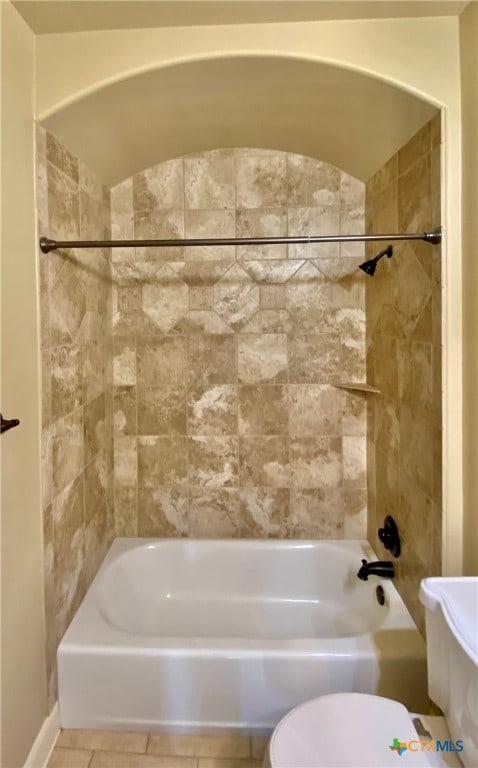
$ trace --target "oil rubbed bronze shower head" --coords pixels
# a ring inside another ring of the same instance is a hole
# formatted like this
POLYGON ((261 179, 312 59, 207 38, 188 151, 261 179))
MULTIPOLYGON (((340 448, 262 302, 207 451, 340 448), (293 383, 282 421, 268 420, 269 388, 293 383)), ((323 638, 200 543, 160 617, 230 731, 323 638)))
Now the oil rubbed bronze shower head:
POLYGON ((389 244, 389 246, 378 254, 373 258, 359 265, 359 268, 363 270, 367 275, 373 276, 375 272, 377 265, 378 261, 385 255, 390 259, 393 254, 393 246, 389 244))

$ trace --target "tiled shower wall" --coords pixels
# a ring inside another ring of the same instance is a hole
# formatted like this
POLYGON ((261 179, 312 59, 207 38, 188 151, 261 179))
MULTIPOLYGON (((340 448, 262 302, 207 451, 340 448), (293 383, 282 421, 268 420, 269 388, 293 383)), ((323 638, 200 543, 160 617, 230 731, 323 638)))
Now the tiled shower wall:
MULTIPOLYGON (((48 689, 50 706, 56 699, 56 647, 86 591, 114 535, 113 495, 113 422, 110 253, 106 250, 53 252, 39 256, 42 366, 43 427, 42 432, 42 472, 48 689)), ((58 239, 103 238, 110 236, 110 216, 109 193, 89 169, 42 129, 37 129, 37 187, 38 233, 58 239)))
MULTIPOLYGON (((363 256, 362 244, 323 245, 142 248, 113 250, 115 519, 117 535, 216 537, 362 537, 366 530, 366 403, 363 395, 335 388, 332 381, 365 381, 365 277, 357 267, 363 256)), ((181 238, 274 236, 364 232, 364 184, 331 166, 302 156, 258 150, 218 150, 165 162, 129 178, 111 191, 113 238, 181 238)))
MULTIPOLYGON (((442 489, 441 444, 441 248, 419 241, 394 245, 394 256, 382 259, 373 278, 369 278, 366 285, 367 345, 367 379, 381 390, 382 396, 370 396, 368 440, 368 536, 379 555, 388 559, 389 554, 378 542, 377 531, 387 514, 394 515, 402 541, 402 555, 395 563, 397 573, 396 584, 415 620, 423 631, 424 625, 423 609, 417 598, 421 578, 441 574, 442 489)), ((440 114, 413 137, 367 184, 366 193, 367 232, 420 232, 440 226, 440 114)))

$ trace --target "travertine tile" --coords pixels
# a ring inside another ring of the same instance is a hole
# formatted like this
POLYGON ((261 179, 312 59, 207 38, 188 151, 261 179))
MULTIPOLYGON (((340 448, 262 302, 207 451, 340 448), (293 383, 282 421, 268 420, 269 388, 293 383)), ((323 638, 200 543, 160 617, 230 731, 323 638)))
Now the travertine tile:
POLYGON ((137 435, 187 435, 187 385, 178 383, 171 385, 165 385, 161 387, 143 387, 138 390, 137 419, 137 435))
POLYGON ((241 537, 261 538, 266 537, 280 537, 283 533, 283 522, 287 517, 289 506, 289 498, 290 494, 288 488, 257 487, 250 486, 240 490, 241 517, 241 537))
POLYGON ((70 414, 57 421, 52 426, 52 469, 53 493, 56 494, 62 490, 75 478, 82 472, 84 465, 84 440, 83 409, 79 408, 70 414))
POLYGON ((288 408, 287 387, 279 385, 241 385, 239 389, 239 420, 238 424, 239 434, 246 435, 284 435, 288 433, 288 408))
POLYGON ((158 274, 158 282, 153 285, 144 285, 142 291, 142 307, 145 318, 149 319, 154 327, 163 333, 169 333, 187 313, 189 309, 189 291, 185 282, 178 276, 176 272, 166 265, 158 274))
POLYGON ((266 309, 285 309, 285 294, 284 287, 280 285, 265 285, 260 287, 260 300, 261 308, 266 309))
POLYGON ((93 755, 92 750, 78 749, 67 749, 59 747, 55 747, 52 752, 48 761, 47 768, 88 768, 93 755))
POLYGON ((138 483, 140 487, 149 488, 155 488, 159 486, 172 486, 187 479, 187 438, 182 436, 138 436, 138 483))
MULTIPOLYGON (((185 215, 185 237, 192 239, 222 239, 235 236, 235 210, 186 210, 185 215)), ((189 261, 208 261, 235 259, 235 246, 219 245, 217 246, 188 246, 185 250, 185 258, 189 261)))
POLYGON ((186 373, 186 338, 182 336, 160 336, 156 338, 147 338, 139 340, 137 348, 137 378, 139 387, 144 388, 178 384, 185 381, 186 373))
POLYGON ((361 489, 355 488, 352 490, 344 489, 344 498, 343 502, 344 516, 344 523, 343 534, 345 539, 363 539, 367 537, 367 487, 361 489))
POLYGON ((238 339, 238 370, 239 380, 243 383, 281 383, 287 381, 287 338, 285 334, 242 334, 238 339))
POLYGON ((46 160, 50 163, 77 184, 79 180, 79 160, 51 134, 46 131, 46 160))
POLYGON ((290 334, 288 338, 289 362, 289 381, 295 383, 323 383, 334 379, 342 380, 343 376, 339 353, 340 335, 334 332, 327 333, 290 334))
POLYGON ((188 477, 190 484, 206 486, 210 488, 216 488, 238 486, 238 437, 220 437, 207 435, 190 437, 188 443, 188 458, 189 464, 188 477))
POLYGON ((311 437, 317 435, 331 435, 338 436, 342 433, 341 410, 341 400, 335 388, 328 385, 314 384, 292 385, 289 388, 290 435, 294 437, 311 437))
MULTIPOLYGON (((180 210, 173 211, 151 210, 144 210, 140 211, 134 210, 134 230, 136 239, 156 239, 175 240, 184 238, 184 211, 180 210)), ((152 246, 142 246, 136 248, 136 259, 140 261, 171 261, 183 259, 183 247, 175 246, 156 248, 152 246)))
POLYGON ((238 488, 220 487, 201 487, 190 485, 189 521, 189 536, 201 538, 235 538, 241 534, 240 497, 238 488))
POLYGON ((190 310, 213 310, 214 294, 212 287, 200 285, 197 286, 191 285, 189 289, 189 306, 190 310))
POLYGON ((253 279, 236 262, 214 286, 214 308, 218 315, 224 319, 231 327, 238 330, 246 324, 259 308, 259 288, 253 279))
POLYGON ((287 517, 283 520, 283 535, 296 538, 343 538, 343 502, 341 489, 332 487, 319 487, 321 488, 291 490, 290 499, 290 505, 287 517))
POLYGON ((184 536, 188 534, 188 499, 187 490, 179 487, 157 487, 153 488, 138 488, 138 535, 159 537, 184 536))
MULTIPOLYGON (((259 208, 257 209, 237 209, 236 214, 236 237, 243 238, 278 237, 287 236, 287 211, 283 208, 259 208)), ((287 258, 287 245, 248 245, 237 247, 237 258, 241 260, 256 259, 279 259, 283 260, 287 258)))
POLYGON ((232 157, 218 156, 220 157, 209 156, 211 157, 189 158, 184 159, 185 179, 185 205, 187 209, 201 209, 205 210, 234 208, 234 161, 232 157))
POLYGON ((249 157, 245 156, 236 158, 236 204, 238 208, 266 208, 286 205, 287 199, 287 157, 284 153, 273 156, 263 157, 249 157))
POLYGON ((216 384, 235 384, 237 380, 236 345, 236 339, 234 335, 220 335, 190 335, 188 339, 188 360, 187 360, 189 380, 190 385, 205 387, 216 384))
POLYGON ((138 459, 137 454, 137 439, 136 435, 124 435, 116 433, 114 439, 114 455, 115 481, 116 485, 125 488, 130 488, 135 487, 137 480, 137 463, 138 459))
MULTIPOLYGON (((339 232, 340 220, 339 207, 332 205, 326 205, 315 207, 288 207, 288 234, 292 236, 308 236, 333 234, 339 232)), ((288 254, 290 259, 337 257, 340 252, 339 245, 334 243, 306 244, 292 244, 288 246, 288 254)))
POLYGON ((231 435, 237 433, 237 409, 238 395, 236 385, 225 384, 206 387, 191 387, 189 391, 188 414, 188 435, 231 435))
POLYGON ((159 164, 136 174, 132 179, 134 209, 138 211, 159 209, 163 210, 180 209, 184 204, 184 191, 183 159, 174 159, 159 164))
POLYGON ((289 455, 289 440, 287 436, 240 437, 239 451, 241 486, 263 486, 279 488, 288 488, 290 484, 289 455))
POLYGON ((116 536, 125 537, 134 537, 138 535, 137 493, 137 486, 129 487, 124 487, 116 483, 114 490, 114 512, 115 532, 116 536))
POLYGON ((292 487, 305 489, 328 488, 342 488, 343 472, 342 449, 341 439, 337 437, 319 437, 310 437, 292 438, 290 446, 291 479, 292 487))
POLYGON ((132 386, 115 386, 114 391, 114 431, 122 433, 126 435, 132 435, 136 434, 137 426, 137 419, 136 406, 137 400, 136 387, 132 386))
POLYGON ((364 434, 363 436, 344 436, 342 441, 343 459, 343 479, 344 489, 355 488, 363 488, 366 484, 366 438, 364 434))
POLYGON ((215 735, 172 735, 162 734, 151 734, 148 746, 148 754, 171 755, 180 755, 200 757, 231 758, 250 758, 250 738, 237 734, 215 735))
POLYGON ((340 177, 341 175, 339 169, 325 163, 299 155, 289 154, 287 159, 288 181, 288 200, 290 206, 305 206, 314 207, 322 205, 331 206, 338 206, 339 202, 340 177))

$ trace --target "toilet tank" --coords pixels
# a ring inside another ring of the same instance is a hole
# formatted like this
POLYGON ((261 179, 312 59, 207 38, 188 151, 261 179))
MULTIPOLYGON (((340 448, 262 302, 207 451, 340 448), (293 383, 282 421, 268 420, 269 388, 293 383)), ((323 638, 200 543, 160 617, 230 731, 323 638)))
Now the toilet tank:
POLYGON ((427 659, 429 696, 445 715, 450 733, 453 741, 463 740, 463 748, 460 758, 465 767, 475 768, 478 764, 478 577, 425 578, 421 583, 420 598, 426 610, 427 659))

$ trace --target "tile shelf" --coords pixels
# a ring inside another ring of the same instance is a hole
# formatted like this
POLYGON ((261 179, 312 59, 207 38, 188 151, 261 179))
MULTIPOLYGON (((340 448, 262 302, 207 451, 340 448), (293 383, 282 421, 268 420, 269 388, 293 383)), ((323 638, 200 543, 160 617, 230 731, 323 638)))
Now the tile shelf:
POLYGON ((381 394, 381 390, 373 386, 366 383, 346 382, 334 382, 333 385, 338 388, 350 390, 354 390, 366 393, 375 394, 381 394))

